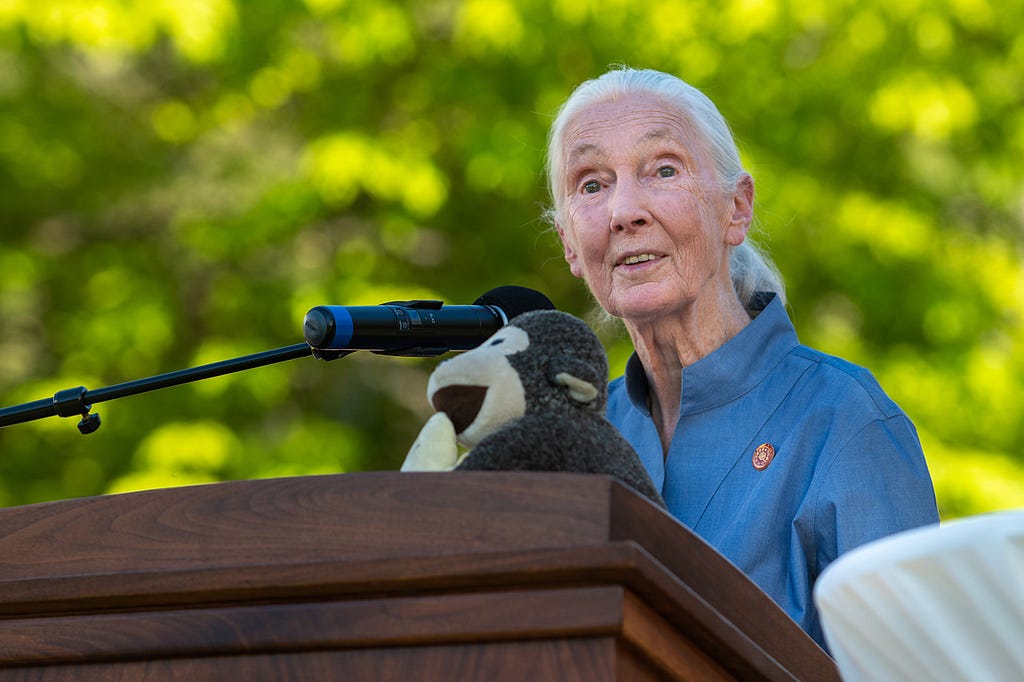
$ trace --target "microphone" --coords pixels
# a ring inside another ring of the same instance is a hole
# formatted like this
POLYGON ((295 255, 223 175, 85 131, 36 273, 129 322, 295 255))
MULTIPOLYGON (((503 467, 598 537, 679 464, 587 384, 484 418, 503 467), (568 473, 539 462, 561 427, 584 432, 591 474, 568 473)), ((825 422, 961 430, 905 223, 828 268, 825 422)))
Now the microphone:
POLYGON ((552 310, 556 308, 544 294, 528 288, 508 285, 496 288, 480 296, 473 305, 444 306, 440 300, 393 301, 376 306, 316 306, 305 315, 304 330, 305 341, 314 349, 333 350, 368 350, 379 354, 426 357, 440 355, 449 351, 463 351, 475 348, 516 315, 533 310, 552 310))

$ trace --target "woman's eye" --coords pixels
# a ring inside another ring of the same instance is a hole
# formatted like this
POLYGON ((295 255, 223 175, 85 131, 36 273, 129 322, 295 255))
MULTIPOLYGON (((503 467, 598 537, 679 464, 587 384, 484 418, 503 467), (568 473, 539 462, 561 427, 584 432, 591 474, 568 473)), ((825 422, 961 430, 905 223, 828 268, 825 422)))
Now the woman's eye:
POLYGON ((596 181, 588 181, 582 185, 582 192, 586 194, 590 194, 598 192, 600 189, 600 184, 596 181))
POLYGON ((677 173, 676 169, 671 166, 661 166, 657 171, 658 176, 664 178, 674 177, 677 173))

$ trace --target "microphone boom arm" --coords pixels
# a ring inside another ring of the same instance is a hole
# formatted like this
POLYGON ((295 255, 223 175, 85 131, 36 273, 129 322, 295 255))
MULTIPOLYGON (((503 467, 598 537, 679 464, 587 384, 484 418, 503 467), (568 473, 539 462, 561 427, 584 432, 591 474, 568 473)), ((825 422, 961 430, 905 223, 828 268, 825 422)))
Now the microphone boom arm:
POLYGON ((100 415, 91 412, 92 404, 227 374, 312 355, 322 360, 335 360, 353 351, 329 351, 314 349, 304 342, 276 349, 118 384, 89 391, 83 386, 58 391, 52 398, 38 400, 6 408, 0 409, 0 428, 7 426, 52 416, 68 417, 82 415, 78 428, 82 434, 90 434, 100 427, 100 415))
POLYGON ((307 342, 93 390, 81 386, 58 391, 53 397, 0 409, 0 428, 11 425, 52 416, 68 417, 82 415, 77 429, 83 434, 93 433, 100 427, 100 415, 91 412, 92 404, 311 355, 318 359, 330 361, 360 350, 369 350, 377 354, 413 357, 435 357, 450 351, 467 350, 474 347, 520 312, 539 309, 555 309, 550 300, 539 292, 516 286, 502 286, 483 294, 473 306, 451 306, 446 308, 437 300, 395 301, 377 306, 318 306, 309 311, 304 322, 305 337, 307 342))

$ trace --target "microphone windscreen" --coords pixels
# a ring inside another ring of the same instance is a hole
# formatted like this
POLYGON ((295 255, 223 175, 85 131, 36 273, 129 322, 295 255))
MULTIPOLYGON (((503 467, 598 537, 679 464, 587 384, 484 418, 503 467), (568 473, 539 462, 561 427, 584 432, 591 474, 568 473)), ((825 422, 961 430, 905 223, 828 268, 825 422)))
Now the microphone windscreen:
POLYGON ((477 299, 474 304, 492 306, 496 307, 503 311, 509 320, 522 313, 537 310, 555 310, 555 306, 547 296, 533 289, 512 285, 505 285, 488 291, 477 299))

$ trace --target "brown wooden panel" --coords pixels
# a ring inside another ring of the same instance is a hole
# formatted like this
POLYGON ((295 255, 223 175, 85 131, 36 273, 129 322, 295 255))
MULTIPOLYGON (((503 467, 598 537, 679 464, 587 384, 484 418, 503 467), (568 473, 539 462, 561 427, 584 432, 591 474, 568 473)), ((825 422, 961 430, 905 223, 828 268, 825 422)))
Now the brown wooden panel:
MULTIPOLYGON (((448 645, 359 650, 141 661, 118 664, 94 664, 0 670, 0 682, 329 682, 335 681, 358 682, 525 682, 610 682, 615 679, 615 643, 611 637, 598 637, 461 645, 448 645)), ((618 677, 622 680, 642 682, 646 677, 618 677)))
POLYGON ((471 641, 481 638, 591 636, 596 634, 571 618, 601 612, 600 600, 577 604, 559 624, 544 624, 554 594, 636 594, 644 608, 609 608, 600 618, 620 620, 607 632, 632 633, 626 647, 635 660, 619 656, 619 667, 655 665, 670 677, 702 671, 703 659, 676 661, 672 653, 691 646, 737 679, 839 679, 832 661, 749 580, 675 520, 607 476, 495 472, 412 474, 386 472, 225 483, 37 505, 0 511, 0 654, 13 661, 120 656, 158 658, 292 650, 471 641), (432 636, 404 640, 400 629, 420 627, 432 636), (546 593, 517 607, 506 596, 546 593), (657 620, 673 631, 664 636, 642 624, 657 620), (444 626, 468 618, 464 631, 444 626))
POLYGON ((648 657, 641 655, 633 648, 625 644, 622 640, 617 640, 616 665, 615 679, 625 682, 636 680, 649 680, 659 682, 690 682, 681 678, 673 677, 662 669, 653 665, 648 657))
POLYGON ((618 633, 622 620, 623 588, 613 586, 588 588, 490 592, 326 602, 73 615, 0 621, 0 665, 21 665, 37 663, 68 663, 92 660, 127 660, 310 649, 369 648, 415 644, 549 638, 618 633))
MULTIPOLYGON (((309 602, 313 597, 332 602, 342 598, 429 593, 441 595, 444 591, 554 589, 569 586, 625 586, 676 617, 664 623, 683 641, 710 641, 728 670, 743 679, 787 679, 772 659, 744 639, 702 599, 665 571, 664 567, 630 541, 593 547, 411 558, 401 561, 341 563, 291 567, 249 567, 243 571, 211 570, 212 575, 194 571, 177 574, 103 576, 51 581, 7 584, 47 601, 7 604, 8 618, 0 623, 0 646, 4 631, 25 635, 15 615, 74 610, 95 611, 98 616, 115 608, 144 611, 155 603, 189 603, 194 607, 253 602, 260 606, 272 597, 289 602, 309 602), (742 655, 737 644, 746 641, 748 650, 742 655), (198 585, 189 589, 189 577, 198 585), (727 647, 719 641, 732 638, 727 647)), ((53 632, 52 627, 41 626, 40 633, 53 632)), ((58 623, 56 619, 38 622, 58 623)))
MULTIPOLYGON (((737 655, 746 661, 756 653, 742 640, 747 638, 774 658, 799 679, 839 680, 838 672, 829 656, 794 623, 772 600, 730 562, 693 532, 678 533, 679 524, 665 523, 666 512, 650 504, 632 490, 617 485, 611 490, 612 500, 611 540, 631 538, 667 567, 666 572, 704 600, 739 632, 745 633, 746 637, 715 635, 711 640, 692 632, 700 647, 710 651, 714 657, 737 655), (719 648, 724 642, 733 652, 719 648)), ((680 604, 659 602, 665 606, 660 611, 668 617, 684 618, 684 613, 671 614, 680 604)))
POLYGON ((643 659, 669 679, 697 682, 728 682, 735 679, 691 641, 681 635, 666 621, 634 595, 628 592, 623 595, 623 641, 640 654, 643 659))
POLYGON ((65 575, 195 569, 246 565, 294 564, 298 561, 378 559, 389 556, 435 555, 440 552, 576 546, 604 541, 608 538, 607 497, 611 480, 572 474, 572 496, 566 496, 566 480, 526 474, 508 477, 488 472, 422 473, 366 473, 230 482, 31 505, 2 511, 5 534, 0 541, 0 580, 65 575))

